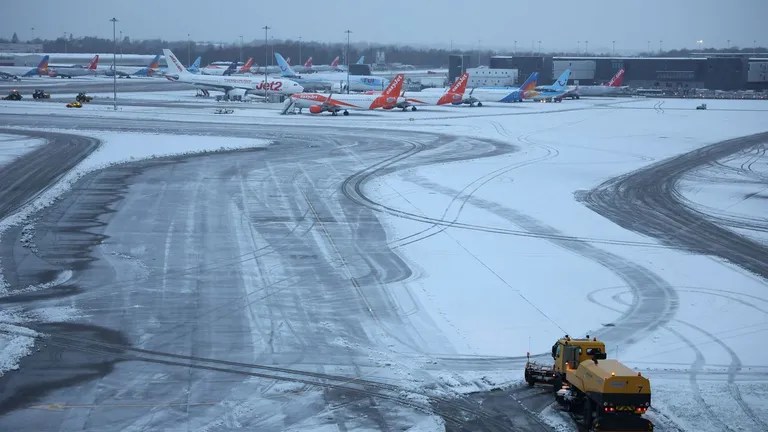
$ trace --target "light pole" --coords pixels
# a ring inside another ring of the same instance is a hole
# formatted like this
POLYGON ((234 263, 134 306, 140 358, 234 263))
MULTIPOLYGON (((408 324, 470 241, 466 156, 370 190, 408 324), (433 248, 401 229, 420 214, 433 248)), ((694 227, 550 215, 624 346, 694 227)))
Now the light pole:
POLYGON ((649 39, 647 42, 647 52, 649 56, 651 53, 651 42, 649 39))
POLYGON ((116 101, 117 103, 116 90, 116 75, 117 77, 116 68, 116 53, 117 49, 116 42, 116 23, 118 20, 114 17, 109 20, 113 23, 113 45, 114 43, 113 52, 113 63, 112 67, 113 77, 113 107, 116 112, 117 106, 116 101))
POLYGON ((478 68, 481 64, 481 40, 478 40, 478 68))
POLYGON ((188 33, 188 39, 187 43, 188 47, 188 60, 187 64, 189 68, 191 65, 191 44, 190 39, 191 35, 192 34, 188 33))
POLYGON ((123 33, 124 32, 120 31, 120 46, 121 60, 122 62, 123 54, 123 33))
POLYGON ((271 51, 270 61, 270 65, 273 66, 274 64, 274 58, 275 60, 274 52, 275 44, 274 40, 274 36, 273 35, 270 39, 271 51))
POLYGON ((617 41, 613 40, 612 43, 612 56, 615 56, 615 42, 617 41))
POLYGON ((242 51, 243 49, 243 35, 240 35, 239 38, 240 38, 239 57, 239 62, 242 63, 243 59, 242 51))
POLYGON ((538 55, 541 55, 541 40, 538 40, 538 55))
POLYGON ((347 74, 347 94, 349 94, 349 82, 350 78, 349 63, 349 52, 350 38, 350 34, 352 33, 348 28, 345 32, 347 35, 347 44, 345 58, 346 58, 347 74))
POLYGON ((517 40, 514 40, 514 49, 513 51, 514 55, 517 55, 517 40))
POLYGON ((659 40, 659 54, 660 56, 662 52, 663 40, 659 40))
POLYGON ((727 41, 727 46, 726 48, 730 49, 731 45, 731 41, 729 38, 727 41))
POLYGON ((585 55, 588 54, 588 46, 589 42, 587 39, 585 42, 585 55))
POLYGON ((33 27, 31 27, 31 37, 30 41, 34 40, 34 34, 35 28, 33 27))
POLYGON ((303 62, 302 57, 301 48, 302 38, 300 35, 298 38, 299 50, 298 65, 303 65, 302 60, 303 62))
POLYGON ((697 40, 696 42, 699 48, 700 53, 701 52, 703 48, 703 40, 697 40))
POLYGON ((63 33, 64 47, 64 52, 66 55, 67 51, 67 43, 66 32, 63 33))
POLYGON ((265 102, 267 102, 268 94, 267 75, 268 51, 267 47, 268 39, 268 31, 271 27, 264 25, 266 26, 262 27, 265 31, 265 42, 264 46, 265 52, 264 75, 264 86, 265 102))

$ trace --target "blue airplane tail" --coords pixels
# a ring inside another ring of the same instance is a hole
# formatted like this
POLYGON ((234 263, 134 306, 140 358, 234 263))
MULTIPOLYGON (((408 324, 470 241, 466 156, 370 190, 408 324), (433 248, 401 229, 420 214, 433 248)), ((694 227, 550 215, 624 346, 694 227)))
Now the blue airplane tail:
POLYGON ((49 58, 49 55, 45 55, 41 60, 35 69, 29 71, 22 76, 28 77, 43 74, 47 74, 49 58))
POLYGON ((571 69, 566 69, 551 86, 552 89, 558 91, 565 90, 571 73, 571 69))
POLYGON ((279 67, 281 71, 281 75, 285 77, 293 77, 298 76, 280 53, 275 53, 275 57, 279 67))
POLYGON ((158 53, 152 60, 147 67, 144 68, 137 71, 135 75, 140 76, 151 76, 155 68, 156 70, 159 66, 159 62, 160 56, 158 53))
POLYGON ((356 63, 357 64, 361 65, 364 64, 365 57, 364 55, 360 57, 356 63))
POLYGON ((187 69, 190 72, 195 73, 199 71, 201 62, 201 56, 198 56, 196 59, 187 69))

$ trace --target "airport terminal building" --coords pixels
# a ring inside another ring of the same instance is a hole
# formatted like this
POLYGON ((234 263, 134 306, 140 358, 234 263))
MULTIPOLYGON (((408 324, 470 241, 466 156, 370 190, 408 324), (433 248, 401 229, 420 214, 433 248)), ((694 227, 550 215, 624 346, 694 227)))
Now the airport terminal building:
MULTIPOLYGON (((588 57, 516 56, 491 56, 489 69, 518 69, 518 84, 534 71, 540 72, 540 83, 550 83, 566 69, 570 68, 572 72, 570 84, 591 85, 607 82, 621 68, 625 68, 625 77, 624 84, 634 88, 655 88, 663 90, 679 91, 687 89, 740 90, 768 91, 768 56, 755 54, 722 54, 712 55, 699 54, 689 57, 588 57)), ((449 79, 453 80, 460 68, 462 56, 450 56, 449 63, 449 79)))

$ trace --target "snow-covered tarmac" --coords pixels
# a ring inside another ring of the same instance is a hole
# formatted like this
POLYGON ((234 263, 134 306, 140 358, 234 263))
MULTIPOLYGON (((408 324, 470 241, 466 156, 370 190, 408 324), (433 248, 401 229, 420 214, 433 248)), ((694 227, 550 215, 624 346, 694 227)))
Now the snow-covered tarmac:
MULTIPOLYGON (((451 161, 442 152, 470 152, 479 142, 455 140, 446 149, 429 149, 358 182, 385 231, 387 244, 413 271, 409 278, 382 286, 422 341, 421 352, 406 354, 387 345, 358 347, 380 361, 403 366, 403 373, 427 365, 436 381, 455 382, 460 391, 480 390, 463 385, 486 373, 497 387, 521 380, 520 358, 527 352, 543 353, 565 332, 573 335, 605 333, 610 355, 642 371, 653 382, 653 409, 649 414, 659 430, 765 430, 768 413, 768 363, 758 346, 768 335, 768 281, 729 262, 664 245, 658 240, 618 226, 583 205, 578 196, 605 181, 707 145, 768 130, 768 102, 711 100, 706 111, 694 110, 701 100, 586 99, 555 104, 524 104, 469 107, 423 108, 416 112, 354 112, 348 117, 279 115, 279 105, 219 103, 197 99, 188 91, 121 95, 123 99, 137 103, 114 112, 109 105, 88 105, 78 110, 47 102, 0 102, 0 123, 7 127, 44 127, 100 138, 105 145, 61 181, 70 186, 85 172, 115 163, 168 154, 263 146, 267 142, 298 128, 309 144, 326 130, 347 131, 373 141, 394 130, 400 138, 408 131, 500 141, 517 149, 489 157, 451 161), (511 358, 494 371, 441 367, 443 359, 454 358, 511 358), (664 294, 639 321, 625 322, 629 308, 646 287, 664 294), (252 139, 221 137, 204 126, 211 122, 252 133, 252 139), (168 121, 190 129, 183 136, 163 129, 168 121), (125 119, 131 119, 131 133, 111 131, 125 119), (217 106, 234 106, 234 115, 213 115, 217 106), (270 125, 267 137, 260 134, 261 125, 270 125), (636 333, 615 331, 636 327, 636 333)), ((765 143, 751 151, 686 175, 675 192, 705 216, 766 246, 766 177, 765 143)), ((42 315, 3 307, 4 321, 20 326, 42 315)), ((56 309, 75 320, 86 311, 56 309)), ((355 141, 336 149, 354 156, 355 141)), ((36 209, 53 202, 51 195, 41 197, 36 209)), ((353 161, 361 171, 376 161, 353 161)), ((434 429, 443 423, 418 420, 434 429)), ((64 187, 49 189, 48 194, 62 193, 64 187)), ((329 235, 318 225, 316 236, 329 235)), ((322 425, 311 421, 294 427, 322 425)), ((327 190, 342 188, 331 181, 327 190)), ((561 415, 548 410, 544 418, 561 415)))

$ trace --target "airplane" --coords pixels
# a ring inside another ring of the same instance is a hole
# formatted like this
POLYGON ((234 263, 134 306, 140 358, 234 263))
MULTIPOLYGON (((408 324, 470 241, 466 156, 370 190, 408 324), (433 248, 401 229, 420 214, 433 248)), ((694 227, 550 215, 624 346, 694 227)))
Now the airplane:
POLYGON ((534 90, 526 94, 526 98, 542 102, 561 102, 565 97, 576 98, 579 96, 575 92, 575 90, 568 87, 567 83, 571 73, 571 69, 566 69, 553 84, 549 85, 536 86, 534 90))
POLYGON ((159 66, 160 55, 158 53, 150 62, 147 67, 139 68, 132 66, 133 67, 117 66, 114 71, 112 65, 103 71, 106 76, 112 76, 116 74, 119 77, 131 78, 133 76, 137 76, 148 77, 153 75, 159 66))
POLYGON ((426 105, 437 106, 450 104, 455 105, 461 105, 464 99, 464 95, 469 78, 469 73, 464 72, 457 80, 445 93, 441 94, 433 92, 415 92, 411 93, 406 96, 404 94, 405 101, 396 106, 405 110, 410 107, 412 111, 417 111, 417 105, 426 105))
POLYGON ((49 55, 44 55, 36 67, 32 68, 28 66, 0 66, 0 75, 7 78, 19 80, 21 77, 48 76, 48 67, 49 55))
MULTIPOLYGON (((312 56, 308 57, 304 64, 302 65, 291 66, 291 67, 295 72, 302 73, 311 73, 312 71, 312 56)), ((289 64, 290 66, 290 62, 286 62, 289 64)))
POLYGON ((520 87, 479 87, 473 88, 467 95, 466 92, 461 103, 481 107, 484 102, 500 102, 504 103, 521 102, 525 99, 527 94, 535 88, 538 78, 538 72, 533 72, 524 82, 520 87))
POLYGON ((208 65, 200 70, 200 73, 204 75, 227 76, 232 74, 236 71, 238 67, 238 61, 234 61, 226 65, 228 66, 223 68, 224 64, 220 64, 214 63, 208 65))
POLYGON ((311 114, 319 114, 323 112, 330 112, 334 117, 340 110, 345 116, 349 115, 348 110, 371 110, 379 108, 389 110, 394 108, 405 101, 405 98, 399 96, 405 79, 404 74, 397 74, 392 80, 386 88, 381 94, 342 94, 298 93, 291 95, 291 105, 286 106, 285 112, 293 106, 299 108, 299 113, 304 108, 308 108, 311 114))
POLYGON ((251 69, 253 65, 254 61, 252 57, 249 57, 245 63, 245 64, 235 71, 229 73, 233 74, 242 74, 251 73, 251 69))
POLYGON ((51 77, 72 78, 74 76, 95 76, 97 72, 99 57, 97 53, 90 61, 88 65, 84 67, 81 65, 53 65, 49 64, 49 70, 48 75, 51 77))
POLYGON ((303 92, 303 87, 294 81, 281 78, 272 78, 266 81, 262 77, 248 76, 228 76, 198 75, 189 73, 169 49, 163 50, 168 66, 168 72, 165 77, 172 81, 192 84, 200 87, 224 91, 226 99, 240 100, 249 93, 258 94, 269 92, 285 95, 303 92))
POLYGON ((313 71, 320 72, 337 71, 339 66, 339 56, 336 56, 329 65, 312 65, 310 57, 309 69, 313 71))
POLYGON ((295 80, 305 87, 314 89, 329 88, 336 93, 346 89, 347 83, 347 78, 349 78, 349 91, 371 91, 382 90, 389 84, 389 80, 383 77, 368 75, 349 75, 345 72, 337 72, 315 73, 304 75, 298 75, 287 63, 280 53, 275 53, 275 57, 281 72, 281 76, 295 80))
POLYGON ((625 70, 622 68, 614 75, 608 83, 604 83, 600 85, 576 86, 575 90, 578 95, 585 96, 607 96, 616 95, 624 92, 629 86, 622 86, 625 70))

